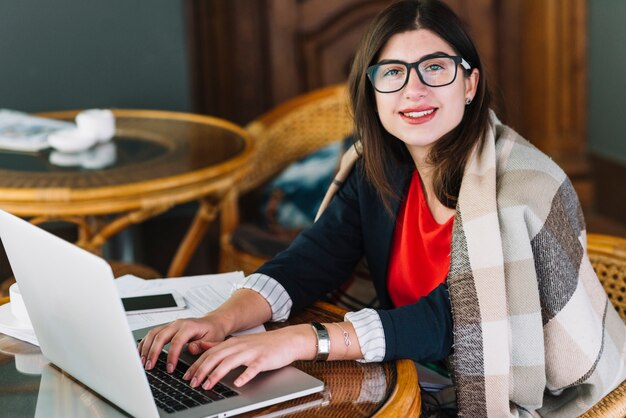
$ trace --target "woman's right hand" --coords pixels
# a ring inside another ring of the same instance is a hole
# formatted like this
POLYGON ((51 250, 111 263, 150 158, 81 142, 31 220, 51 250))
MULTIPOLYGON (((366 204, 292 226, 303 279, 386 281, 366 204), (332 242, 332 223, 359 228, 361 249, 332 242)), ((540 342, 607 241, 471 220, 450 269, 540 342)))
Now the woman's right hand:
POLYGON ((147 335, 143 338, 138 347, 140 353, 142 365, 148 370, 152 369, 156 363, 159 355, 167 343, 170 343, 167 359, 167 370, 170 374, 175 369, 181 352, 185 344, 188 344, 188 350, 192 355, 197 355, 204 351, 200 346, 200 342, 209 343, 214 343, 223 341, 228 335, 214 315, 210 314, 201 318, 180 319, 168 324, 156 327, 149 331, 147 335))
POLYGON ((175 368, 184 345, 188 343, 188 351, 195 356, 206 350, 199 343, 209 346, 222 341, 233 332, 254 327, 268 321, 271 317, 271 310, 266 300, 258 292, 248 289, 241 289, 233 293, 229 299, 217 309, 200 318, 180 319, 169 324, 156 327, 150 330, 138 346, 142 363, 147 370, 152 369, 165 345, 170 343, 167 360, 167 371, 171 373, 175 368))

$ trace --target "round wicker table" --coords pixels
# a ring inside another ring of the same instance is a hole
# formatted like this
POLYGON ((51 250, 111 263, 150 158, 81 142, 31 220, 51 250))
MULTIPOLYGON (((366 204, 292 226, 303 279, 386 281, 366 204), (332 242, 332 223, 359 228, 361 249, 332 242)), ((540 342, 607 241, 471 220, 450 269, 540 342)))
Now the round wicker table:
MULTIPOLYGON (((309 362, 296 362, 296 366, 325 381, 325 388, 323 392, 264 408, 242 415, 246 417, 258 416, 285 417, 375 417, 380 418, 419 417, 421 401, 417 378, 417 373, 412 361, 404 360, 396 362, 369 364, 346 361, 315 363, 309 362)), ((0 333, 0 402, 7 416, 48 416, 52 417, 83 416, 117 417, 125 415, 66 374, 49 365, 37 347, 0 333)), ((334 306, 320 303, 293 317, 291 323, 309 322, 314 319, 323 322, 341 320, 343 312, 334 306)))
MULTIPOLYGON (((50 149, 34 153, 21 153, 0 151, 0 208, 20 216, 27 217, 35 224, 56 220, 71 222, 78 227, 78 245, 97 254, 109 238, 131 225, 140 222, 164 212, 176 205, 192 201, 199 201, 199 209, 170 266, 168 276, 172 277, 181 275, 210 222, 216 217, 222 202, 235 192, 235 184, 243 175, 252 150, 252 141, 245 130, 229 122, 209 116, 172 112, 136 110, 114 110, 116 121, 116 135, 110 143, 99 145, 83 155, 64 155, 50 149)), ((68 120, 73 120, 78 111, 43 113, 39 116, 68 120)))

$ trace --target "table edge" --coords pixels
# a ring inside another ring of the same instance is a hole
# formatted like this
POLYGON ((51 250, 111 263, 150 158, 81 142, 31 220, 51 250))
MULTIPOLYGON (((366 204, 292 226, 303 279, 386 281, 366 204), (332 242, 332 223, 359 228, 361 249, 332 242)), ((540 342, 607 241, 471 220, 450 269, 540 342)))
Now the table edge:
MULTIPOLYGON (((81 209, 81 213, 93 214, 95 210, 98 214, 102 214, 142 208, 146 204, 140 197, 163 194, 186 187, 192 187, 209 181, 216 181, 229 178, 234 182, 241 179, 245 171, 245 165, 249 162, 253 152, 254 144, 251 134, 241 127, 227 120, 207 115, 168 111, 121 109, 112 109, 115 116, 123 116, 141 118, 153 118, 158 117, 202 123, 210 123, 235 133, 243 139, 244 143, 242 151, 233 157, 219 164, 189 172, 151 180, 140 181, 128 184, 77 189, 67 188, 48 188, 44 189, 30 188, 17 189, 13 188, 0 188, 0 203, 3 207, 20 216, 34 216, 45 212, 51 215, 62 215, 77 214, 72 206, 78 204, 86 205, 81 209), (101 203, 105 198, 111 208, 103 208, 101 203)), ((38 116, 47 117, 66 118, 76 114, 78 110, 37 113, 38 116)))
MULTIPOLYGON (((400 416, 419 416, 421 409, 421 400, 418 375, 414 361, 409 359, 395 360, 396 376, 396 382, 388 399, 373 416, 377 418, 394 418, 400 416)), ((347 311, 344 309, 326 302, 316 301, 313 306, 317 308, 326 310, 338 315, 343 316, 347 311)))

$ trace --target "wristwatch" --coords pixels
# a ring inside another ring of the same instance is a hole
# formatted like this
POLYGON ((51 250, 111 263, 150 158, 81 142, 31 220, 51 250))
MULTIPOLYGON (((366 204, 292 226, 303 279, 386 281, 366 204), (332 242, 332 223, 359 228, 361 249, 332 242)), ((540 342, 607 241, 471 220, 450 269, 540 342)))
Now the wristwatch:
POLYGON ((318 362, 327 360, 330 352, 330 340, 328 331, 325 326, 317 322, 312 322, 311 325, 316 334, 317 339, 316 346, 317 350, 317 354, 314 361, 318 362))

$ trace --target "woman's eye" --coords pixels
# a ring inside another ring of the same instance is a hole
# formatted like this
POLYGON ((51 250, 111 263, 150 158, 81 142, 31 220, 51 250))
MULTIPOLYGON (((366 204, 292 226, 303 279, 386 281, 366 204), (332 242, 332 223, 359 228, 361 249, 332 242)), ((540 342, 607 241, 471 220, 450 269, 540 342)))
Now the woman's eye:
POLYGON ((444 70, 444 68, 442 65, 434 63, 435 64, 428 64, 428 65, 424 67, 425 71, 430 72, 434 72, 444 70))
POLYGON ((404 72, 404 70, 400 68, 390 68, 384 70, 382 75, 384 76, 382 77, 396 77, 401 76, 404 72))

